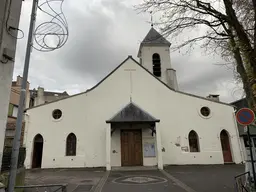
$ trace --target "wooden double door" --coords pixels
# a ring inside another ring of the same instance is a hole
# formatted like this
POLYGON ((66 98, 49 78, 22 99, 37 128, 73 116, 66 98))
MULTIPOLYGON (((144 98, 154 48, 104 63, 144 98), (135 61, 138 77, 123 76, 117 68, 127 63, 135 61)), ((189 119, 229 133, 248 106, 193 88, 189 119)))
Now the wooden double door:
POLYGON ((143 165, 142 148, 142 134, 141 130, 121 130, 121 165, 124 166, 141 166, 143 165))

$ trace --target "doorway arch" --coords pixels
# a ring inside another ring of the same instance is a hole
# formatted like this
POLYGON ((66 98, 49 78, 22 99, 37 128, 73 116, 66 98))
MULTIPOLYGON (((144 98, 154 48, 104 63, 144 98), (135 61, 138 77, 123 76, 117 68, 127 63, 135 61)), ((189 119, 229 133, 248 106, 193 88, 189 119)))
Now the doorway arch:
POLYGON ((220 136, 222 151, 223 155, 224 163, 231 163, 233 162, 232 157, 231 149, 230 144, 230 140, 228 132, 226 130, 222 130, 220 134, 220 136))
POLYGON ((32 168, 41 168, 42 159, 43 149, 43 138, 41 134, 37 134, 34 138, 33 145, 33 153, 32 164, 32 168))

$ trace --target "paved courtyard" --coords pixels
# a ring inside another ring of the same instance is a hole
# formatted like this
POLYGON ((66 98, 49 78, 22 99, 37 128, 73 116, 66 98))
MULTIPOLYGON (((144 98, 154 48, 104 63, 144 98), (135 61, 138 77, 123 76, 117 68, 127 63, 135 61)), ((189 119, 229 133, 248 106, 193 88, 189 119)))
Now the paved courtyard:
POLYGON ((149 171, 143 170, 145 171, 127 171, 111 172, 102 190, 102 192, 149 192, 147 191, 156 192, 186 192, 185 190, 180 187, 175 183, 158 170, 153 170, 149 171))
MULTIPOLYGON (((102 169, 85 169, 81 168, 77 169, 76 168, 72 169, 39 169, 27 170, 26 173, 26 179, 25 181, 26 185, 32 185, 53 184, 68 184, 67 187, 67 192, 93 191, 95 191, 95 190, 97 186, 100 182, 101 178, 105 175, 105 171, 102 169)), ((50 191, 50 188, 39 188, 39 191, 47 192, 50 191)), ((29 191, 37 191, 35 190, 26 190, 29 191)))
POLYGON ((165 171, 152 170, 130 171, 116 171, 106 172, 102 169, 48 169, 42 170, 38 169, 34 170, 28 170, 26 173, 26 185, 45 184, 68 184, 67 192, 72 192, 145 192, 147 191, 166 192, 229 192, 234 191, 234 176, 244 172, 244 165, 213 165, 201 166, 197 165, 195 166, 170 166, 166 167, 165 171))
POLYGON ((234 176, 245 172, 245 170, 244 165, 208 165, 204 166, 200 165, 196 166, 189 165, 191 166, 170 166, 166 168, 166 171, 171 175, 177 179, 184 183, 197 192, 228 192, 235 191, 234 186, 235 185, 234 180, 234 176))

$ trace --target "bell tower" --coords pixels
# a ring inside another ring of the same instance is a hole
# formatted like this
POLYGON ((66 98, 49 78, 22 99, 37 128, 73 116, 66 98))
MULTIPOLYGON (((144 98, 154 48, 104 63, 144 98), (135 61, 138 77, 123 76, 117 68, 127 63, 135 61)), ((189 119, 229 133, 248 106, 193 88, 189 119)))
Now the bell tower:
POLYGON ((152 26, 150 30, 142 42, 141 42, 138 54, 138 56, 140 59, 140 64, 147 69, 155 76, 165 83, 171 88, 178 90, 178 85, 177 81, 176 72, 171 66, 170 55, 170 47, 171 43, 165 39, 162 35, 157 32, 152 26))

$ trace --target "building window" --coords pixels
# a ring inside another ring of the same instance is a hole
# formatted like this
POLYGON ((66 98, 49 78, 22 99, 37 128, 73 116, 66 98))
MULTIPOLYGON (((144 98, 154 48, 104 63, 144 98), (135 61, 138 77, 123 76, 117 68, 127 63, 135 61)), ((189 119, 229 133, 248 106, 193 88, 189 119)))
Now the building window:
POLYGON ((203 107, 200 109, 200 113, 205 117, 208 117, 210 114, 210 109, 207 107, 203 107))
POLYGON ((256 138, 254 137, 252 137, 253 143, 253 147, 256 147, 256 138))
POLYGON ((243 138, 245 147, 249 147, 249 141, 247 137, 248 136, 244 136, 243 138))
POLYGON ((15 134, 15 128, 14 130, 12 129, 6 129, 5 135, 6 137, 10 137, 14 138, 15 134))
POLYGON ((161 77, 161 64, 160 55, 156 53, 154 53, 152 57, 153 69, 153 74, 157 77, 161 77))
POLYGON ((201 151, 199 149, 199 145, 198 136, 196 132, 192 130, 191 132, 190 130, 189 137, 189 142, 190 152, 197 152, 201 151))
POLYGON ((8 147, 12 147, 13 142, 13 138, 5 138, 5 141, 4 145, 8 147))
POLYGON ((12 116, 13 110, 14 105, 13 104, 9 104, 8 116, 12 116))
POLYGON ((33 107, 35 103, 35 99, 34 98, 30 98, 29 107, 33 107))
MULTIPOLYGON (((247 136, 243 136, 244 143, 245 147, 249 147, 249 141, 247 136)), ((256 138, 252 136, 251 139, 252 142, 251 143, 252 147, 256 147, 256 138)))
POLYGON ((76 154, 76 144, 77 140, 75 134, 71 133, 70 133, 67 138, 66 141, 66 156, 75 156, 76 154))
POLYGON ((60 119, 62 115, 62 111, 58 109, 55 109, 52 114, 53 118, 56 119, 60 119))
POLYGON ((8 115, 9 117, 13 117, 17 118, 18 110, 18 106, 14 105, 10 103, 9 106, 8 115))

